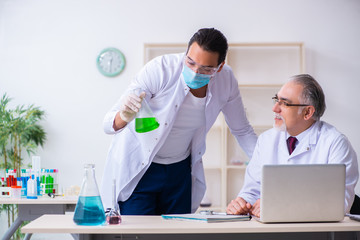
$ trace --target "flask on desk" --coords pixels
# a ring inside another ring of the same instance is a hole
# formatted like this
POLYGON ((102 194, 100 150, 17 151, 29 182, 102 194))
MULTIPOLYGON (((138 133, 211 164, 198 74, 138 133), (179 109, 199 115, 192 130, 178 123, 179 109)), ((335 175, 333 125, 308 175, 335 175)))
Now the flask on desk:
POLYGON ((117 180, 113 179, 113 199, 112 204, 113 202, 113 207, 109 209, 108 210, 106 214, 106 222, 111 225, 120 224, 121 222, 121 217, 118 202, 117 204, 116 186, 116 181, 117 180))
POLYGON ((105 221, 105 214, 95 177, 95 164, 84 164, 85 171, 83 181, 75 211, 73 220, 76 224, 81 225, 102 225, 105 221))

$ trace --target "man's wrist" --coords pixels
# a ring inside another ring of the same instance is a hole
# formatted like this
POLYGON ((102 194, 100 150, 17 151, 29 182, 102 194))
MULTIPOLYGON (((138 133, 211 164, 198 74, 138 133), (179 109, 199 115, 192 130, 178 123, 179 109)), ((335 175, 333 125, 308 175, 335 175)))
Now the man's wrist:
POLYGON ((117 131, 121 129, 127 125, 127 122, 126 121, 122 119, 121 114, 121 113, 119 110, 118 114, 115 115, 115 117, 113 125, 114 130, 117 131))

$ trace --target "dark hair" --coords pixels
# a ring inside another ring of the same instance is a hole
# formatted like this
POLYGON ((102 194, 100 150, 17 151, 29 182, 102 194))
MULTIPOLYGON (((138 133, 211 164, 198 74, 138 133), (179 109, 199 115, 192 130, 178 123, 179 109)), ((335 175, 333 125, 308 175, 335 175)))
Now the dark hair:
POLYGON ((296 75, 292 77, 291 76, 291 80, 303 86, 302 99, 307 104, 314 106, 315 110, 315 112, 313 118, 314 118, 318 121, 325 111, 326 107, 325 98, 325 96, 322 89, 320 85, 313 77, 308 74, 299 74, 301 75, 296 75))
POLYGON ((218 65, 222 63, 225 59, 227 53, 228 47, 227 39, 225 37, 220 31, 213 28, 202 28, 197 31, 192 37, 189 42, 187 52, 192 44, 195 42, 203 49, 207 51, 220 53, 219 54, 218 65))

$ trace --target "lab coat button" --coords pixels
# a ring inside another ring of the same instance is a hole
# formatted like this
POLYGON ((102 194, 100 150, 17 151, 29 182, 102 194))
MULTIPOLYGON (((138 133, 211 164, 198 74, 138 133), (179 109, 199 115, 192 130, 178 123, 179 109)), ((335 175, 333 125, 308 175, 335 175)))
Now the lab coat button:
POLYGON ((201 152, 199 152, 199 155, 201 155, 201 152))
POLYGON ((311 148, 307 147, 307 151, 311 150, 309 149, 311 148))
POLYGON ((178 106, 179 105, 175 105, 176 109, 178 106))
POLYGON ((159 138, 155 138, 156 142, 158 139, 159 138))

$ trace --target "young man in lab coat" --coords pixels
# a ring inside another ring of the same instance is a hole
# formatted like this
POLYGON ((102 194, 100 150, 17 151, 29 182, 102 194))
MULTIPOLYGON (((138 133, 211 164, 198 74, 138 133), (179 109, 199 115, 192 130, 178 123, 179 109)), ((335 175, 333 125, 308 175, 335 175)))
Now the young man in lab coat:
POLYGON ((267 131, 260 135, 251 160, 246 170, 245 181, 243 186, 237 198, 233 200, 228 204, 227 213, 232 214, 250 214, 260 217, 260 209, 261 169, 264 164, 323 164, 342 163, 346 165, 346 181, 345 204, 345 212, 349 212, 355 197, 354 188, 358 180, 358 167, 356 154, 347 138, 334 127, 327 123, 319 120, 326 108, 325 101, 325 97, 321 87, 314 78, 306 74, 294 76, 287 82, 273 98, 274 102, 273 111, 275 113, 274 128, 267 131), (290 136, 296 137, 294 149, 291 154, 292 149, 287 142, 290 136))
POLYGON ((105 208, 111 207, 112 201, 111 181, 116 178, 116 196, 119 203, 121 214, 130 215, 154 215, 174 213, 188 213, 193 212, 198 208, 206 189, 202 157, 205 151, 206 134, 214 123, 220 112, 222 112, 231 131, 248 156, 252 155, 257 139, 255 134, 246 117, 237 82, 230 67, 224 64, 228 47, 227 40, 221 32, 212 28, 204 28, 195 33, 189 42, 187 52, 179 54, 171 54, 158 57, 148 63, 144 67, 131 83, 126 92, 104 117, 104 129, 106 133, 114 135, 107 158, 100 192, 105 208), (145 133, 135 133, 134 119, 141 106, 144 96, 160 125, 158 129, 145 133), (138 96, 132 91, 140 87, 143 92, 138 96))

